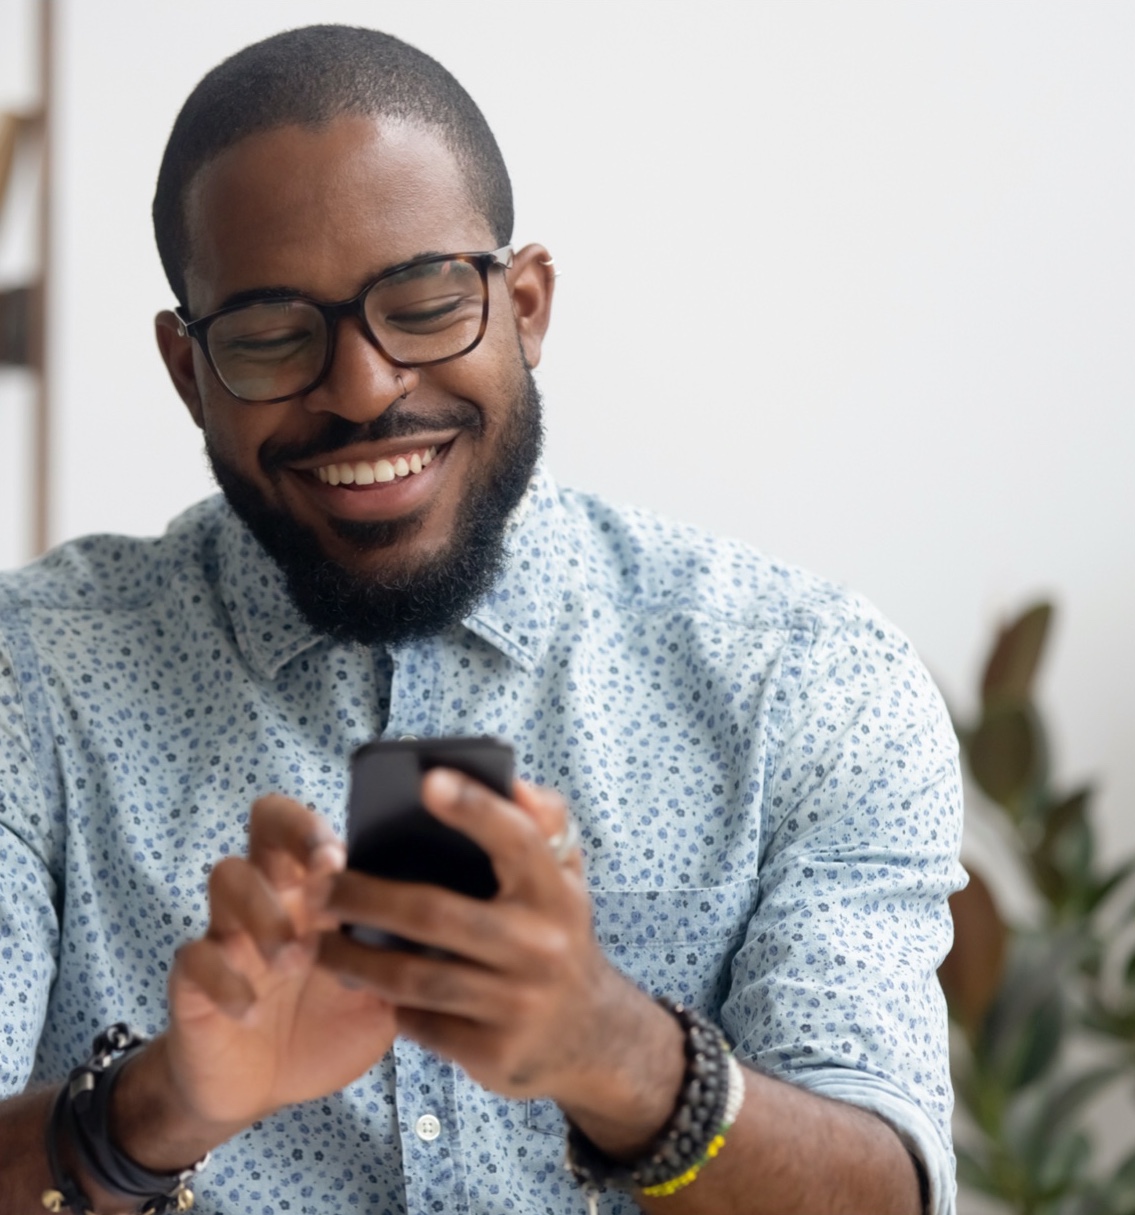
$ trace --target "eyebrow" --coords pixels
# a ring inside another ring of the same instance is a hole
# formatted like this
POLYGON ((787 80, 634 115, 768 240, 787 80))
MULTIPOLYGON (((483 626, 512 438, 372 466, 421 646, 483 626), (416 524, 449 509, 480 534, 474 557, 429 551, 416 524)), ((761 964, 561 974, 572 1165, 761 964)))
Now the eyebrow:
MULTIPOLYGON (((298 298, 313 300, 318 298, 297 287, 280 285, 275 286, 251 288, 232 293, 211 311, 215 312, 246 303, 265 302, 298 298)), ((444 251, 418 253, 412 258, 391 265, 364 279, 364 285, 372 282, 390 272, 403 268, 412 267, 414 263, 432 258, 448 256, 444 251)), ((326 303, 339 301, 318 301, 326 303)))
POLYGON ((213 311, 219 311, 229 307, 251 302, 267 301, 300 297, 308 298, 307 294, 298 288, 282 286, 249 289, 236 292, 226 297, 213 311))

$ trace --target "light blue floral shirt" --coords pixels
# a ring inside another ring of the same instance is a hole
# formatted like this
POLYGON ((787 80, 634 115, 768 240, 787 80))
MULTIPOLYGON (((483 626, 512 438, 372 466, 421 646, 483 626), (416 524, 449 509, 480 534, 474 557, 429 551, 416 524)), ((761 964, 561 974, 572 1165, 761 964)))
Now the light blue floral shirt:
MULTIPOLYGON (((0 577, 0 1096, 61 1077, 88 1051, 95 1031, 121 1018, 152 1034, 164 1027, 167 972, 175 949, 207 928, 206 876, 219 856, 243 852, 250 803, 277 790, 317 806, 343 833, 348 754, 372 735, 496 734, 515 743, 518 774, 562 790, 580 822, 596 932, 612 962, 649 991, 690 1000, 722 1024, 741 1059, 806 1088, 877 1111, 925 1164, 937 1215, 954 1208, 946 1022, 935 971, 952 938, 946 898, 959 884, 960 788, 955 741, 940 698, 908 642, 860 598, 741 546, 558 488, 540 471, 510 526, 510 561, 494 592, 467 621, 432 639, 386 651, 330 643, 309 628, 289 601, 276 568, 219 497, 190 509, 158 540, 100 536, 69 543, 29 568, 0 577)), ((196 1188, 203 1213, 583 1213, 586 1202, 563 1168, 563 1118, 551 1102, 501 1099, 413 1042, 401 1038, 380 1065, 341 1093, 279 1112, 221 1148, 196 1188)), ((638 1211, 632 1196, 610 1192, 599 1203, 605 1215, 638 1211)))

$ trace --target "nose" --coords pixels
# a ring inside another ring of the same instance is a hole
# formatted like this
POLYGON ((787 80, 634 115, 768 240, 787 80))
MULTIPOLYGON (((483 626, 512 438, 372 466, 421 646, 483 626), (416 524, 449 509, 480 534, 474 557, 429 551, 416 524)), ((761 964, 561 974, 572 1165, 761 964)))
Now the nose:
POLYGON ((339 320, 333 338, 334 346, 331 366, 325 380, 302 398, 304 407, 311 412, 332 413, 357 423, 364 423, 380 416, 395 402, 417 387, 420 378, 417 369, 396 366, 385 357, 357 318, 346 317, 339 320))

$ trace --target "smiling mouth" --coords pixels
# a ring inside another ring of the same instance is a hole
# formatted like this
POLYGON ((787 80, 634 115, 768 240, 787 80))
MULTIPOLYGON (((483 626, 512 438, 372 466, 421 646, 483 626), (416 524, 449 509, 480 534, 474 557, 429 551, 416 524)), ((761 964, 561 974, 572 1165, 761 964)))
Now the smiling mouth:
POLYGON ((363 487, 402 480, 418 474, 435 459, 439 451, 437 444, 404 452, 392 460, 384 458, 376 461, 356 461, 332 463, 314 468, 311 473, 325 484, 333 486, 358 486, 363 487))

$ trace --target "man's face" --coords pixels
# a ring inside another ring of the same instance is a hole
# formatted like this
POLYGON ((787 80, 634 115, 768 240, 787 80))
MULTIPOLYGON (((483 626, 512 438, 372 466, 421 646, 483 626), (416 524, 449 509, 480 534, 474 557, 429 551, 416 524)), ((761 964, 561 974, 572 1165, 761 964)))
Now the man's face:
MULTIPOLYGON (((171 313, 158 317, 159 344, 176 385, 204 436, 218 479, 234 506, 281 565, 308 616, 303 584, 332 573, 334 585, 313 588, 316 603, 353 589, 386 598, 406 592, 416 605, 436 580, 468 582, 470 556, 491 564, 507 512, 523 490, 539 447, 539 407, 529 369, 537 363, 550 306, 551 280, 544 250, 531 246, 518 254, 512 271, 489 270, 489 324, 476 349, 448 363, 419 369, 395 367, 380 354, 354 318, 339 321, 334 360, 326 380, 305 395, 275 404, 238 402, 216 379, 196 343, 178 336, 171 313), (382 461, 415 471, 373 484, 332 484, 344 470, 382 461)), ((485 220, 471 205, 458 164, 437 135, 420 127, 348 115, 319 128, 285 127, 247 138, 220 155, 197 175, 186 204, 192 255, 187 271, 190 313, 206 316, 245 292, 285 288, 326 302, 348 298, 389 267, 427 254, 489 250, 496 244, 485 220)), ((391 633, 390 622, 379 628, 338 631, 378 641, 391 633)))

